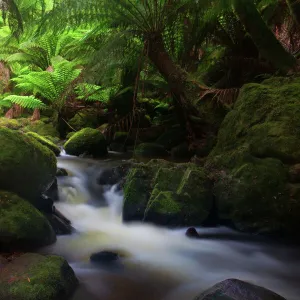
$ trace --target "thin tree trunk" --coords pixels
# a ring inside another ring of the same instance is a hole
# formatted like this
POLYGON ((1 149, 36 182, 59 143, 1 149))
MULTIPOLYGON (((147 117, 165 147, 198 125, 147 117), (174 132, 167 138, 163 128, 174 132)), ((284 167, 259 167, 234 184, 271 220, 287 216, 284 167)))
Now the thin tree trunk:
POLYGON ((35 109, 31 118, 31 121, 35 121, 40 120, 40 110, 39 109, 35 109))
POLYGON ((168 54, 164 46, 163 38, 161 34, 154 34, 147 38, 148 46, 148 56, 158 70, 168 83, 173 97, 173 103, 181 125, 186 128, 191 139, 195 139, 195 133, 192 124, 189 119, 189 112, 191 111, 195 112, 187 99, 188 87, 187 78, 187 74, 178 66, 174 63, 168 54))
POLYGON ((287 3, 289 7, 291 13, 295 21, 299 24, 300 24, 300 4, 299 0, 286 0, 287 3))
POLYGON ((255 5, 253 0, 235 0, 234 5, 235 11, 246 30, 250 35, 257 47, 262 57, 271 62, 274 66, 283 71, 286 71, 296 66, 296 58, 285 50, 285 49, 277 39, 273 33, 269 28, 262 18, 255 5))

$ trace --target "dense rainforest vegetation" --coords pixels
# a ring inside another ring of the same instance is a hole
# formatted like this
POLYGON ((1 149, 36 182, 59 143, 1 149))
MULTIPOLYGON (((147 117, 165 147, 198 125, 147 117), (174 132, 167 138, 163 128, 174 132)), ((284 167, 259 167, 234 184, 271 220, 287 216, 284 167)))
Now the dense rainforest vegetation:
MULTIPOLYGON (((203 226, 228 226, 238 231, 286 241, 299 241, 300 191, 300 86, 299 68, 300 44, 300 2, 296 0, 1 0, 0 5, 0 205, 0 255, 0 299, 50 300, 68 298, 76 288, 78 281, 72 269, 62 257, 28 253, 56 242, 56 235, 66 235, 72 232, 71 224, 52 204, 59 200, 57 182, 59 177, 71 175, 66 170, 57 168, 57 158, 64 150, 68 155, 99 159, 107 157, 109 151, 131 154, 125 165, 114 167, 97 178, 97 185, 117 185, 124 194, 123 222, 140 221, 168 227, 203 226)), ((239 281, 229 282, 225 281, 206 295, 201 295, 196 299, 238 299, 227 293, 228 285, 248 290, 261 300, 284 299, 270 291, 262 290, 239 281)), ((187 230, 187 237, 199 237, 195 228, 187 230)), ((238 300, 252 300, 247 298, 240 294, 238 300)))

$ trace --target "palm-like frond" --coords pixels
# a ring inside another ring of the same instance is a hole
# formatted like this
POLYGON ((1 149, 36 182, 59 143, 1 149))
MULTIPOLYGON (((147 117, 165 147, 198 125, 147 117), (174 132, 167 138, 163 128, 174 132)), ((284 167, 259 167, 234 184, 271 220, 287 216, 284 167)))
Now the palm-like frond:
POLYGON ((4 99, 0 100, 0 106, 9 107, 10 107, 14 104, 16 104, 24 108, 35 109, 41 109, 46 108, 46 106, 42 101, 38 99, 33 96, 26 96, 12 95, 8 95, 10 96, 6 96, 4 99))

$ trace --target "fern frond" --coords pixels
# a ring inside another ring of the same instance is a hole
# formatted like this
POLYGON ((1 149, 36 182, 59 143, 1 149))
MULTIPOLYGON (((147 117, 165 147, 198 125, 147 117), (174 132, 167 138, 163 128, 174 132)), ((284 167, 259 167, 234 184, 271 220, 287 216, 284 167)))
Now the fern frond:
POLYGON ((210 95, 212 96, 212 100, 216 100, 219 103, 223 105, 232 105, 238 97, 240 89, 236 88, 222 89, 219 89, 209 88, 200 93, 200 98, 197 102, 197 103, 201 100, 203 100, 206 96, 210 95))
POLYGON ((24 108, 36 109, 41 109, 46 108, 46 106, 42 101, 38 99, 33 96, 22 96, 14 95, 10 95, 1 100, 0 101, 0 105, 3 104, 8 104, 9 102, 14 104, 18 104, 20 106, 24 108))

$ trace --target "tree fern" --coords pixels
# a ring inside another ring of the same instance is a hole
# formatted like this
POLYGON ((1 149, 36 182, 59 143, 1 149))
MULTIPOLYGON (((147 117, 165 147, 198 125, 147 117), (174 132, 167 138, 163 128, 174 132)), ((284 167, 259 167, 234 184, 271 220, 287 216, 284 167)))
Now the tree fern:
POLYGON ((0 106, 9 107, 10 107, 14 104, 16 104, 24 108, 35 109, 42 109, 46 107, 46 106, 42 101, 38 99, 33 96, 23 96, 13 95, 9 95, 10 96, 6 96, 4 99, 0 100, 0 106))

